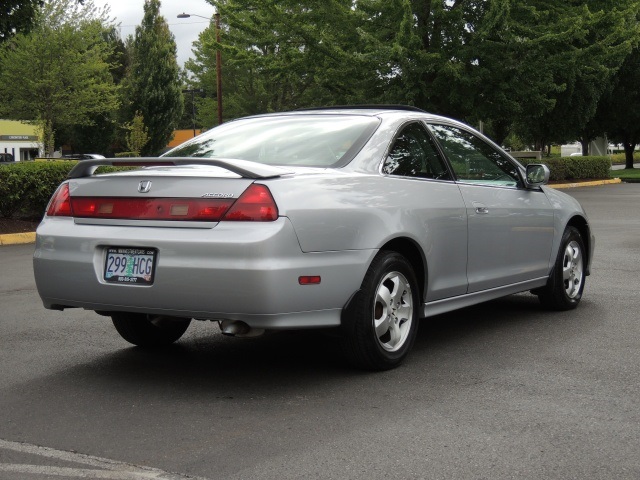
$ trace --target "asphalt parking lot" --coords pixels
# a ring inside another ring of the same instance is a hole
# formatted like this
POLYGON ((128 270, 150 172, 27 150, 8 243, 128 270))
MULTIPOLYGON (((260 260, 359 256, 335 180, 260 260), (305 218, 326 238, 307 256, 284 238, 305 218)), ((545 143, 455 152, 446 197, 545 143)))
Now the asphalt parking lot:
POLYGON ((596 236, 596 254, 581 306, 573 312, 554 313, 543 310, 534 296, 521 294, 424 321, 408 363, 393 371, 367 374, 346 367, 331 336, 305 332, 276 334, 245 340, 223 337, 215 324, 196 322, 178 343, 166 351, 150 352, 131 347, 118 336, 108 319, 83 311, 51 312, 43 309, 35 290, 31 261, 33 245, 0 246, 0 479, 106 478, 119 479, 157 478, 260 479, 636 479, 640 478, 640 331, 638 266, 640 262, 640 184, 621 184, 565 190, 584 204, 596 236))

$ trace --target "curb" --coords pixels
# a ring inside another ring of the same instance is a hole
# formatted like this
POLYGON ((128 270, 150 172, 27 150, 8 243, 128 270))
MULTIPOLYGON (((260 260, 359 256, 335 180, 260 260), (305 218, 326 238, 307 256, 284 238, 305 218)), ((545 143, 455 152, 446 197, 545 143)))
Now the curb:
POLYGON ((6 234, 0 235, 0 246, 11 245, 35 243, 36 233, 34 232, 26 232, 24 233, 6 234))
MULTIPOLYGON (((0 246, 9 245, 26 244, 35 242, 35 232, 29 232, 25 233, 7 234, 0 235, 0 246)), ((622 183, 618 177, 614 179, 591 181, 586 182, 570 183, 549 185, 551 188, 558 189, 574 188, 579 187, 605 185, 622 183)))
POLYGON ((552 188, 559 189, 573 188, 589 186, 596 186, 612 184, 617 184, 621 183, 621 178, 613 178, 615 179, 599 180, 582 182, 570 183, 558 184, 546 185, 552 188))

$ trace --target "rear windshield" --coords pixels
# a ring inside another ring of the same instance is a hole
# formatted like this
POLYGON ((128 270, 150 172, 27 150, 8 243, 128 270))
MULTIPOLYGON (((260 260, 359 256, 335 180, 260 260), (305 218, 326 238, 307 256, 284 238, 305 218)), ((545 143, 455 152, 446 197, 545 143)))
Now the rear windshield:
POLYGON ((242 159, 270 165, 295 165, 319 167, 332 167, 343 166, 353 158, 371 136, 380 122, 374 117, 351 115, 291 115, 289 116, 255 117, 238 120, 221 125, 181 145, 166 153, 164 157, 192 157, 242 159))

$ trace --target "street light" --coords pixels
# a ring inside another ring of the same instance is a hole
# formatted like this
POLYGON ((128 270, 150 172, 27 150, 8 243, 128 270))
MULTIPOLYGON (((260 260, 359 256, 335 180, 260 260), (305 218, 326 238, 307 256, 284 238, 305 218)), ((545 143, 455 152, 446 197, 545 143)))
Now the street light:
MULTIPOLYGON (((222 85, 221 62, 221 52, 218 47, 216 50, 216 65, 217 107, 218 123, 219 125, 223 123, 222 118, 222 85)), ((215 15, 214 13, 216 36, 216 42, 220 44, 220 15, 217 9, 215 15)), ((211 18, 195 14, 182 13, 177 15, 177 18, 184 19, 193 16, 211 20, 211 18)))
POLYGON ((195 93, 199 93, 197 94, 203 93, 203 90, 199 89, 185 89, 181 91, 183 92, 181 93, 191 93, 192 113, 193 131, 193 135, 195 138, 196 134, 196 117, 195 106, 194 97, 195 93))

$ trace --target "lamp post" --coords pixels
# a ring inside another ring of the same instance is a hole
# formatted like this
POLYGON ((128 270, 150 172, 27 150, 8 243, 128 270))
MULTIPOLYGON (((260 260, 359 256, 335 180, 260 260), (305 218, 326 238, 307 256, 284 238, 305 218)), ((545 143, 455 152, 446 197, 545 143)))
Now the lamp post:
POLYGON ((181 93, 191 93, 192 111, 193 133, 194 138, 196 135, 196 114, 195 109, 194 94, 197 93, 203 93, 203 90, 199 89, 185 89, 181 91, 183 92, 181 93))
MULTIPOLYGON (((221 52, 218 47, 216 50, 216 85, 217 107, 218 125, 223 124, 222 115, 222 84, 221 61, 221 52)), ((220 44, 220 15, 218 11, 214 14, 216 37, 216 42, 220 44)), ((193 16, 210 20, 211 18, 195 14, 182 13, 177 15, 177 18, 183 19, 184 18, 189 18, 193 16)))

